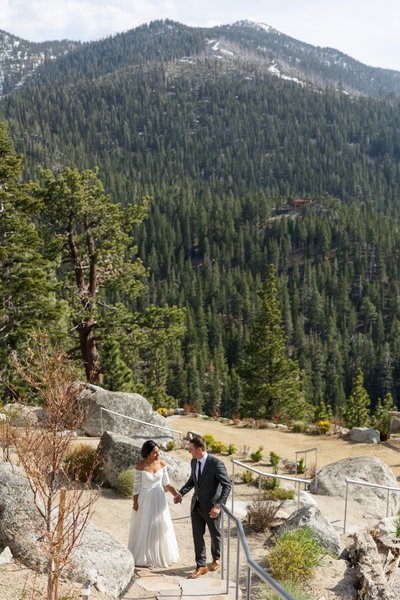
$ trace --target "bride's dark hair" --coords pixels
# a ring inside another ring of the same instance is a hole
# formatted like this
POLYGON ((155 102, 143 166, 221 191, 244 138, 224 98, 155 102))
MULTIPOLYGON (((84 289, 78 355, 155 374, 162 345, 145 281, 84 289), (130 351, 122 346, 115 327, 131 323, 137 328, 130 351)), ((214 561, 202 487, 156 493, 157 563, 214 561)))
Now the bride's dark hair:
POLYGON ((147 440, 143 445, 141 449, 141 455, 143 458, 147 458, 156 446, 158 448, 158 444, 152 440, 147 440))

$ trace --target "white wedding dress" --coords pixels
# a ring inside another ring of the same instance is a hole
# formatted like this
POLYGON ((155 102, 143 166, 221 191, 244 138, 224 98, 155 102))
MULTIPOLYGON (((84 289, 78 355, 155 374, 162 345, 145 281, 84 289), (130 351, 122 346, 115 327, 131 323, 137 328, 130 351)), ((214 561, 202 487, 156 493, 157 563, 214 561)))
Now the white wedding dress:
POLYGON ((166 495, 163 486, 168 485, 170 482, 166 466, 154 473, 144 470, 135 470, 134 495, 138 493, 138 511, 132 511, 130 526, 128 546, 134 557, 136 566, 156 566, 165 567, 172 563, 177 562, 179 558, 178 547, 166 495))

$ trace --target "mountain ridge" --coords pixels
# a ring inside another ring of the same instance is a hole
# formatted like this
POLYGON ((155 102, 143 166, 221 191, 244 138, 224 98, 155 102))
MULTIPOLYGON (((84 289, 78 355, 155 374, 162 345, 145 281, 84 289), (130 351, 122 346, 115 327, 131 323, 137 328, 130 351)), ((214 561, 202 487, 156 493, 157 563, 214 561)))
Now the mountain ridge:
POLYGON ((116 60, 123 64, 135 64, 152 59, 174 60, 181 59, 193 60, 208 57, 229 63, 247 60, 269 71, 272 75, 306 85, 323 89, 329 88, 352 95, 382 97, 392 94, 400 97, 400 72, 366 65, 335 49, 317 46, 296 40, 266 24, 242 20, 229 25, 221 25, 210 28, 192 27, 174 21, 166 20, 152 22, 96 41, 83 43, 66 40, 39 43, 26 41, 0 30, 0 96, 11 92, 51 62, 74 63, 67 58, 83 52, 87 56, 101 48, 104 56, 100 60, 99 73, 105 74, 107 67, 112 70, 118 66, 116 60), (120 53, 113 62, 108 58, 117 45, 121 45, 120 53), (160 36, 162 36, 163 56, 160 56, 160 36))

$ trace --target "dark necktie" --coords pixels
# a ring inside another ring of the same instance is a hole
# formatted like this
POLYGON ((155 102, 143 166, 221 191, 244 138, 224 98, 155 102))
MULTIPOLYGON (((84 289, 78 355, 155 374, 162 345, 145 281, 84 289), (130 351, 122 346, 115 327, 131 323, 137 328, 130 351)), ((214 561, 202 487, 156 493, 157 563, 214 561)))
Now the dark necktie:
POLYGON ((201 463, 199 460, 198 462, 197 479, 197 481, 199 481, 201 476, 201 463))

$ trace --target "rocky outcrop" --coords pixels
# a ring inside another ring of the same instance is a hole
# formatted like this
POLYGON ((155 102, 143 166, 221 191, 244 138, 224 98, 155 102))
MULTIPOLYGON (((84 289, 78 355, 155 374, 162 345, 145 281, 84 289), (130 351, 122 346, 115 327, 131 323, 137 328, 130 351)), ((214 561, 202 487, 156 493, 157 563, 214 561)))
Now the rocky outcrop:
MULTIPOLYGON (((101 438, 98 449, 100 475, 101 479, 112 487, 116 487, 119 473, 134 466, 141 458, 140 452, 142 444, 141 440, 132 439, 126 436, 109 432, 105 432, 101 438)), ((185 462, 178 459, 165 452, 161 452, 161 458, 167 462, 169 475, 171 481, 176 488, 181 487, 186 481, 190 474, 190 465, 189 460, 185 462)), ((158 438, 154 437, 154 441, 158 442, 158 438)))
POLYGON ((80 543, 74 552, 72 560, 63 573, 63 575, 74 581, 82 583, 89 581, 101 592, 115 598, 119 598, 121 594, 127 587, 134 575, 134 557, 128 549, 110 535, 92 523, 89 523, 80 543))
POLYGON ((79 401, 85 416, 82 428, 87 436, 101 436, 104 431, 110 431, 143 441, 157 437, 157 442, 163 447, 175 437, 168 426, 166 419, 156 412, 144 397, 135 393, 112 392, 88 383, 79 395, 79 401), (101 408, 106 409, 113 412, 107 412, 101 408))
POLYGON ((380 432, 372 428, 360 427, 353 427, 348 433, 346 437, 349 441, 359 443, 369 443, 376 444, 380 442, 380 432))
POLYGON ((287 519, 282 527, 277 531, 280 532, 307 526, 315 535, 319 540, 321 544, 329 553, 337 555, 341 553, 342 547, 339 535, 330 523, 325 519, 317 506, 313 505, 309 505, 296 511, 287 519))
MULTIPOLYGON (((397 480, 389 467, 380 459, 376 457, 355 457, 341 460, 327 465, 320 470, 310 485, 311 493, 330 496, 346 496, 346 479, 354 480, 398 488, 397 480)), ((374 517, 381 518, 386 515, 387 493, 386 489, 375 488, 353 484, 349 484, 349 497, 364 507, 367 514, 374 517)), ((400 506, 400 492, 389 492, 389 517, 398 513, 400 506)))
MULTIPOLYGON (((43 542, 44 532, 44 522, 39 516, 34 504, 33 495, 26 478, 22 476, 21 472, 7 463, 0 463, 0 552, 7 546, 14 557, 26 565, 42 572, 46 569, 47 559, 44 552, 43 542)), ((72 561, 62 573, 74 581, 82 583, 89 579, 99 590, 112 597, 117 598, 128 585, 134 573, 134 562, 133 557, 129 550, 110 535, 90 522, 84 533, 80 543, 73 552, 72 561)))
POLYGON ((9 547, 14 557, 20 558, 23 563, 30 567, 43 571, 47 563, 43 552, 41 541, 43 534, 43 524, 34 505, 34 497, 26 478, 22 475, 22 471, 8 463, 0 463, 0 550, 9 547))
POLYGON ((43 408, 36 406, 28 406, 18 403, 8 403, 3 408, 3 414, 8 418, 11 425, 16 427, 20 427, 36 425, 37 423, 45 418, 45 412, 43 408))
POLYGON ((349 553, 356 576, 358 580, 357 588, 363 592, 358 596, 364 600, 395 600, 399 597, 389 584, 385 576, 380 555, 375 542, 370 534, 364 531, 359 531, 353 535, 353 543, 349 549, 349 553))

